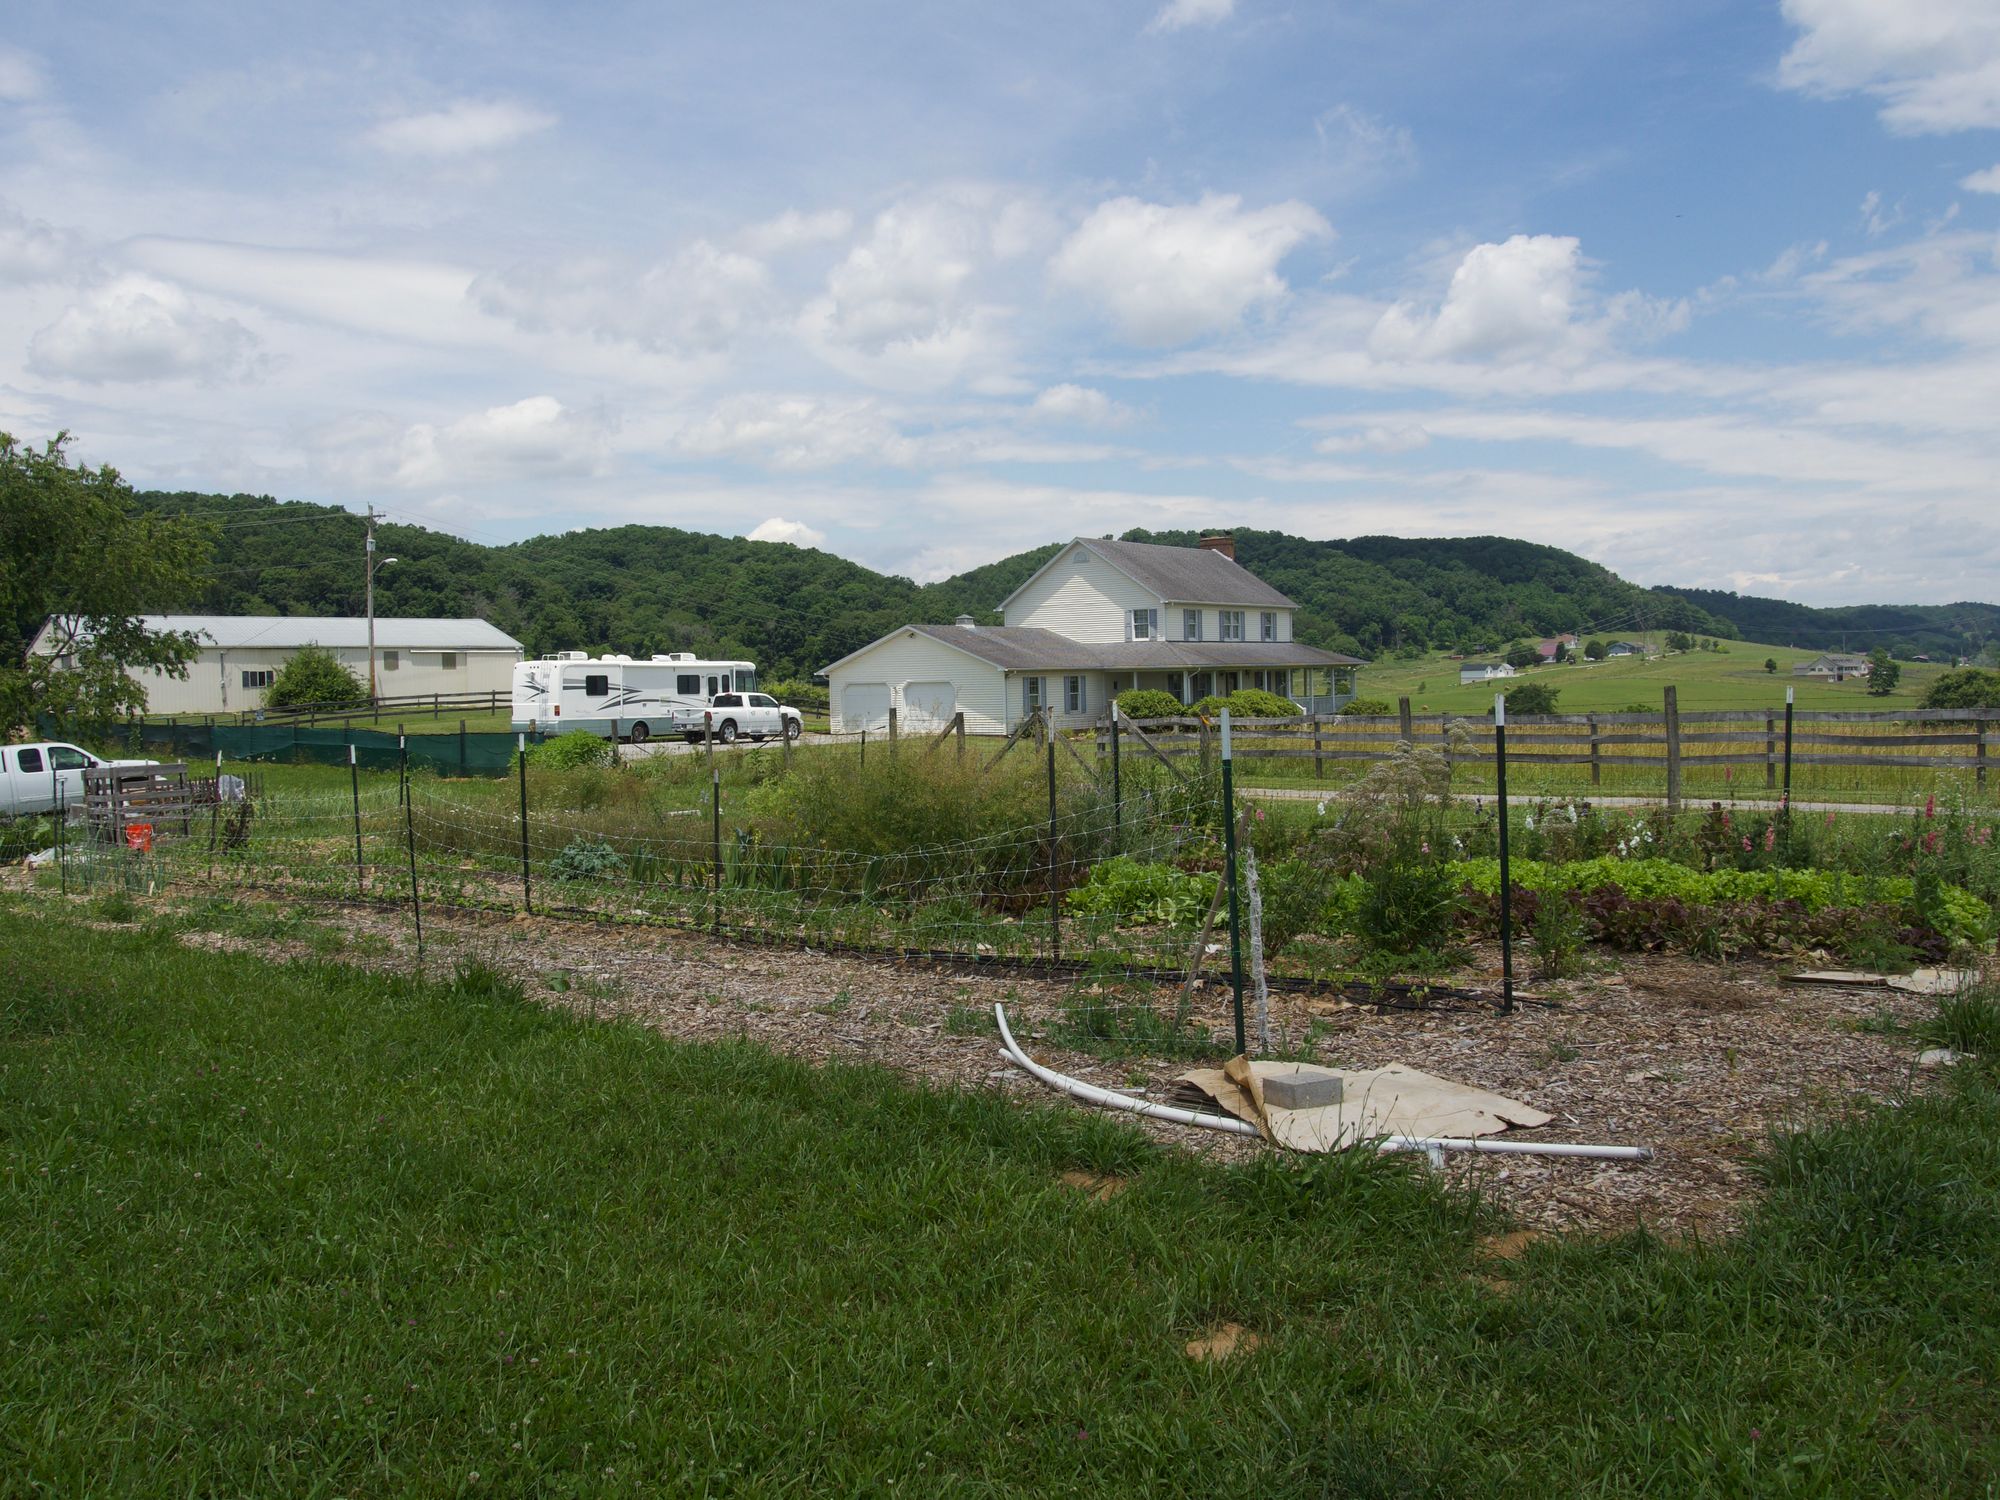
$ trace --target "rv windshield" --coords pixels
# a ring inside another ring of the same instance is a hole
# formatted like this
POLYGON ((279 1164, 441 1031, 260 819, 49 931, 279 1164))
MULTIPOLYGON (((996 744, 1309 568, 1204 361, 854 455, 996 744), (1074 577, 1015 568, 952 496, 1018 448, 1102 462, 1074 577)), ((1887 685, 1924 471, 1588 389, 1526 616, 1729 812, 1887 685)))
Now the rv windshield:
POLYGON ((746 669, 740 668, 735 671, 735 686, 738 691, 751 691, 757 687, 755 669, 746 669))

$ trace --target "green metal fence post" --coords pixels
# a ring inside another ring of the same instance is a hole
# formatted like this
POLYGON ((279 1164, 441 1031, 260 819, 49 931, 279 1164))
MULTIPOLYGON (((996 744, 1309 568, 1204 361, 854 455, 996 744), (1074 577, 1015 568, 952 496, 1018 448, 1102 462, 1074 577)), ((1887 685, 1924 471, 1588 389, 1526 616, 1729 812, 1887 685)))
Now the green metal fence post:
POLYGON ((1511 882, 1506 775, 1505 695, 1496 693, 1494 710, 1497 807, 1499 838, 1499 880, 1503 991, 1501 1013, 1510 1014, 1515 1008, 1513 984, 1511 906, 1511 882))
MULTIPOLYGON (((353 814, 357 884, 357 894, 365 894, 365 876, 358 785, 358 756, 350 733, 349 739, 350 773, 353 814)), ((220 790, 218 781, 217 795, 219 800, 220 790)))
POLYGON ((1220 743, 1225 843, 1225 866, 1223 877, 1227 882, 1229 916, 1234 1026, 1236 1051, 1240 1056, 1247 1051, 1242 974, 1242 963, 1237 876, 1237 848, 1233 785, 1233 753, 1230 712, 1226 708, 1221 712, 1220 743))
POLYGON ((529 825, 525 733, 518 735, 519 812, 521 865, 525 910, 532 916, 532 903, 529 825))
POLYGON ((1051 928, 1051 964, 1056 965, 1061 961, 1058 865, 1058 827, 1056 751, 1055 738, 1052 732, 1047 738, 1048 844, 1048 859, 1047 863, 1051 928))

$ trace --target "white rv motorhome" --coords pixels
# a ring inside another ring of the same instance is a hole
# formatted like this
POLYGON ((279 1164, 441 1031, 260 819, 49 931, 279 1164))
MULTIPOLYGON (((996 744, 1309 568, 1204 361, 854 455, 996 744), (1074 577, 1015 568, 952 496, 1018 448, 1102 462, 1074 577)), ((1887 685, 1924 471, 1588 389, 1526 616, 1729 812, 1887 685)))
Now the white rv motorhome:
POLYGON ((512 686, 512 727, 516 732, 535 730, 553 734, 583 729, 611 738, 641 743, 664 734, 698 735, 704 728, 704 715, 717 694, 753 691, 757 674, 751 661, 706 661, 686 652, 643 657, 609 656, 593 658, 582 652, 567 652, 515 665, 512 686))

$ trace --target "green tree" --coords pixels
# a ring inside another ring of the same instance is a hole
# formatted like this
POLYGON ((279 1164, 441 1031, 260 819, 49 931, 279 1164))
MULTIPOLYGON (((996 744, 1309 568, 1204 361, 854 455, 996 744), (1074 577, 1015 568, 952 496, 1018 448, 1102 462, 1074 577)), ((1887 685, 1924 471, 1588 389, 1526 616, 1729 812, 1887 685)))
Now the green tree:
POLYGON ((1694 649, 1695 643, 1694 638, 1687 632, 1675 630, 1669 632, 1666 637, 1666 646, 1671 651, 1686 651, 1694 649))
POLYGON ((1606 657, 1608 648, 1604 640, 1592 638, 1584 647, 1584 654, 1590 661, 1601 661, 1606 657))
POLYGON ((1969 668, 1945 673, 1931 684, 1921 700, 1921 707, 1939 709, 1968 708, 2000 710, 2000 672, 1969 668))
POLYGON ((0 730, 26 726, 41 711, 66 724, 98 722, 145 710, 147 690, 131 673, 154 670, 182 679, 199 648, 191 634, 148 630, 142 615, 175 610, 199 596, 214 530, 198 520, 141 511, 115 469, 71 465, 65 451, 69 435, 60 434, 37 450, 0 431, 0 647, 0 730))
POLYGON ((275 707, 366 703, 366 689, 355 673, 337 660, 329 649, 310 643, 301 648, 285 662, 266 693, 266 704, 275 707))
POLYGON ((1503 695, 1510 713, 1526 715, 1546 715, 1558 712, 1557 701, 1560 691, 1544 681, 1519 684, 1505 690, 1503 695))
POLYGON ((1524 643, 1510 648, 1503 659, 1518 670, 1528 669, 1541 663, 1541 657, 1536 646, 1524 643))
POLYGON ((1894 691, 1900 679, 1900 665, 1893 660, 1886 648, 1879 647, 1869 655, 1868 690, 1870 696, 1888 696, 1894 691))
POLYGON ((1774 658, 1767 658, 1764 663, 1764 670, 1769 674, 1774 674, 1777 670, 1777 664, 1774 658))

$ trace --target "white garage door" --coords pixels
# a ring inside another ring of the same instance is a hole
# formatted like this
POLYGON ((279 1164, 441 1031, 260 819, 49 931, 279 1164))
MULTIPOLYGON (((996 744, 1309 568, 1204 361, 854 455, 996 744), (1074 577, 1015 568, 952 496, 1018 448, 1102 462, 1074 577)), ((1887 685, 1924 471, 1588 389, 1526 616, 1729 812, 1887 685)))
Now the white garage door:
POLYGON ((845 731, 886 729, 890 704, 889 684, 882 682, 855 682, 843 686, 840 707, 840 728, 845 731))
POLYGON ((903 687, 904 714, 912 727, 940 727, 951 720, 957 710, 956 685, 948 681, 908 682, 903 687))

